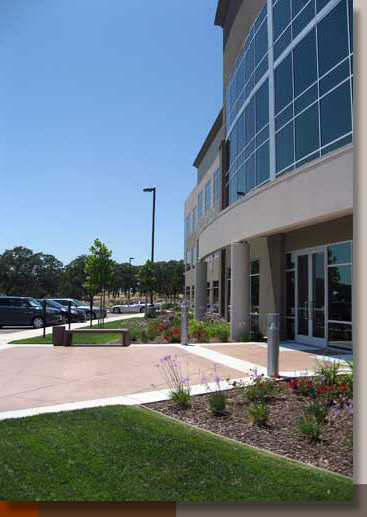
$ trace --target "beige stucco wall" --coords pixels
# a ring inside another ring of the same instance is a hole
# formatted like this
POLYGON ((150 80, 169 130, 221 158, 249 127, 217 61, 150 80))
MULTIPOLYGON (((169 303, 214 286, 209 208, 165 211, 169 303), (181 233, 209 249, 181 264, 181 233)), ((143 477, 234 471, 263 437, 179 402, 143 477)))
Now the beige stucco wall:
POLYGON ((217 218, 207 225, 199 235, 199 259, 216 250, 226 247, 231 243, 266 235, 288 231, 349 214, 353 212, 353 146, 348 146, 283 176, 269 182, 221 212, 217 218))

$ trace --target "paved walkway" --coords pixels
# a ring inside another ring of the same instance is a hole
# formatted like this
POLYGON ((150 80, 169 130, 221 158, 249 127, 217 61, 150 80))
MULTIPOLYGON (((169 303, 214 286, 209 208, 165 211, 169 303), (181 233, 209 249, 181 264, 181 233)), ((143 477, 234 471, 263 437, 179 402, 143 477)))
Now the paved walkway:
MULTIPOLYGON (((222 379, 221 386, 228 387, 227 379, 235 380, 242 379, 249 381, 249 370, 256 368, 258 372, 266 374, 266 363, 267 345, 259 343, 202 344, 184 347, 180 345, 133 345, 127 348, 115 345, 110 346, 76 345, 69 347, 54 347, 50 345, 12 345, 8 342, 14 339, 14 334, 9 334, 9 340, 3 334, 0 349, 0 420, 48 412, 115 404, 138 404, 167 399, 169 395, 169 388, 157 364, 164 355, 176 356, 182 366, 182 375, 189 378, 194 393, 205 393, 208 389, 216 389, 213 380, 214 369, 222 379), (203 377, 207 377, 208 381, 203 382, 203 377)), ((310 346, 303 351, 283 345, 280 349, 280 374, 288 376, 298 376, 306 370, 314 370, 318 360, 331 362, 341 358, 316 355, 310 346)), ((40 331, 27 330, 21 338, 17 332, 17 339, 39 335, 40 331)), ((118 316, 107 320, 124 319, 124 317, 118 316)))

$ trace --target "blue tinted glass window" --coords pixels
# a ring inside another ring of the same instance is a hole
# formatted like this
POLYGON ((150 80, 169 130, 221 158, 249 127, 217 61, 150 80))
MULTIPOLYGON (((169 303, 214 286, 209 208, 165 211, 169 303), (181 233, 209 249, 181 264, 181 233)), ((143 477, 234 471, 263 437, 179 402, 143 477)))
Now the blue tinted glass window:
POLYGON ((245 163, 245 180, 246 192, 248 192, 255 188, 255 155, 253 154, 245 163))
POLYGON ((281 171, 290 165, 294 163, 294 139, 293 122, 291 122, 280 131, 276 135, 276 171, 277 173, 281 171))
POLYGON ((339 87, 321 99, 320 103, 321 125, 321 141, 322 145, 329 143, 338 138, 351 131, 351 112, 350 89, 350 84, 348 80, 339 87))
POLYGON ((250 95, 250 94, 253 89, 255 84, 254 76, 253 74, 251 78, 248 82, 245 88, 245 98, 247 99, 250 95))
POLYGON ((237 152, 237 132, 236 125, 232 130, 228 138, 229 146, 229 166, 230 168, 233 164, 236 158, 237 152))
POLYGON ((244 61, 242 61, 237 73, 237 90, 238 94, 243 90, 244 86, 244 61))
POLYGON ((281 114, 276 117, 275 122, 275 130, 279 129, 289 121, 293 116, 293 105, 292 103, 289 107, 284 110, 281 114))
POLYGON ((258 65, 266 53, 268 46, 268 42, 267 25, 268 24, 264 23, 263 24, 259 30, 256 34, 255 39, 255 64, 258 65))
POLYGON ((316 0, 316 4, 317 12, 318 12, 326 6, 326 4, 331 0, 316 0))
POLYGON ((236 201, 237 199, 237 175, 236 175, 230 180, 229 185, 229 202, 230 204, 236 201))
POLYGON ((267 124, 264 129, 263 129, 257 134, 256 139, 256 146, 258 147, 263 143, 264 143, 267 138, 269 138, 269 124, 267 124))
POLYGON ((240 154, 244 149, 245 142, 244 141, 244 114, 242 113, 237 122, 237 150, 238 150, 237 154, 240 154))
POLYGON ((245 110, 245 139, 247 145, 255 134, 255 106, 254 97, 249 103, 245 110))
MULTIPOLYGON (((267 13, 267 7, 265 2, 265 5, 258 17, 255 23, 255 30, 259 30, 258 29, 265 18, 267 13)), ((265 23, 266 25, 266 22, 265 23)))
POLYGON ((269 84, 267 79, 259 89, 256 94, 256 131, 259 131, 263 126, 269 122, 269 84))
POLYGON ((277 4, 273 7, 273 20, 274 42, 278 37, 288 25, 291 21, 290 0, 278 0, 277 4))
POLYGON ((307 3, 310 0, 292 0, 292 17, 294 18, 301 10, 307 3))
POLYGON ((230 109, 232 110, 233 107, 237 97, 237 85, 236 80, 234 80, 231 85, 230 88, 230 109))
POLYGON ((245 56, 245 83, 246 81, 246 84, 254 70, 255 56, 255 47, 254 40, 253 40, 249 47, 249 48, 245 56))
POLYGON ((345 243, 342 243, 333 245, 328 247, 328 265, 343 264, 352 262, 352 250, 350 241, 345 243))
POLYGON ((347 59, 323 78, 320 82, 320 97, 326 93, 331 89, 338 84, 344 79, 348 77, 349 73, 349 63, 348 59, 347 59))
POLYGON ((239 192, 245 192, 245 168, 243 164, 239 169, 238 171, 237 180, 237 188, 239 192))
POLYGON ((317 84, 316 84, 310 88, 299 97, 294 103, 294 106, 295 116, 308 106, 317 100, 318 96, 318 91, 317 84))
POLYGON ((198 220, 202 219, 203 215, 203 192, 201 191, 198 195, 198 220))
POLYGON ((294 78, 294 95, 297 96, 309 86, 317 80, 317 67, 316 44, 316 32, 314 28, 295 48, 293 54, 294 78))
POLYGON ((292 66, 292 56, 290 55, 275 69, 275 108, 276 114, 287 105, 292 100, 293 96, 292 66))
POLYGON ((324 155, 328 153, 352 142, 352 134, 340 139, 333 143, 326 146, 322 149, 321 154, 324 155))
POLYGON ((296 161, 309 154, 319 148, 319 128, 318 107, 317 103, 304 112, 295 119, 295 128, 296 140, 295 145, 296 161))
POLYGON ((292 25, 293 34, 293 38, 295 38, 314 17, 315 16, 315 12, 314 1, 311 1, 293 22, 292 25))
POLYGON ((291 27, 289 27, 279 39, 274 46, 274 60, 276 60, 286 48, 287 48, 291 41, 291 27))
POLYGON ((245 159, 247 159, 255 150, 255 138, 253 138, 250 143, 246 146, 245 151, 245 159))
POLYGON ((258 65, 255 71, 255 82, 257 83, 266 72, 268 68, 268 56, 266 55, 265 57, 260 64, 261 65, 258 65))
POLYGON ((269 157, 269 141, 257 150, 256 155, 256 184, 258 185, 269 179, 270 174, 269 157))
POLYGON ((346 3, 342 0, 318 25, 318 42, 319 64, 319 72, 320 76, 325 73, 337 64, 348 55, 348 37, 347 26, 346 3))

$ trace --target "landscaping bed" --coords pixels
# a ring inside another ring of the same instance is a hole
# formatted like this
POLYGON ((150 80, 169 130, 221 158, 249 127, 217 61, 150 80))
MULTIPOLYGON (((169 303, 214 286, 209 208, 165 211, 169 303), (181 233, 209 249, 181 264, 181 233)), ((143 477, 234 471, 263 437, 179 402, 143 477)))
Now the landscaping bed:
MULTIPOLYGON (((226 408, 222 416, 213 416, 210 405, 213 394, 207 394, 191 397, 189 407, 183 409, 173 400, 148 404, 149 407, 159 412, 185 422, 235 440, 322 468, 351 477, 353 473, 353 409, 350 391, 340 377, 335 385, 322 384, 317 378, 306 378, 296 381, 278 380, 270 397, 265 395, 255 400, 248 397, 248 390, 254 388, 236 387, 228 391, 216 392, 226 397, 226 408), (308 407, 315 404, 319 407, 326 407, 326 416, 318 426, 310 415, 308 407), (269 418, 262 425, 258 414, 255 424, 251 416, 251 411, 258 410, 261 403, 269 418), (299 431, 299 421, 302 417, 305 421, 303 426, 306 430, 306 434, 299 431), (316 426, 319 437, 312 433, 316 426)), ((261 382, 257 382, 257 387, 261 390, 261 382)))

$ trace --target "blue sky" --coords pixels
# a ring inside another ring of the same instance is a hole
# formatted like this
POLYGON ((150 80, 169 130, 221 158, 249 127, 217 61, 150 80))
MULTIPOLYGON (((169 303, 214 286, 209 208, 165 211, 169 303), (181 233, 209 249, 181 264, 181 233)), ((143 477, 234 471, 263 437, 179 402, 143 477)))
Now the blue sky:
POLYGON ((150 257, 152 195, 141 192, 144 187, 157 186, 155 259, 159 260, 180 259, 183 254, 183 203, 196 182, 196 170, 192 164, 221 106, 222 78, 222 29, 213 25, 217 0, 33 0, 0 0, 0 176, 1 180, 0 253, 19 245, 54 255, 65 263, 87 251, 97 236, 113 251, 113 258, 121 263, 135 256, 135 264, 143 263, 150 257))

